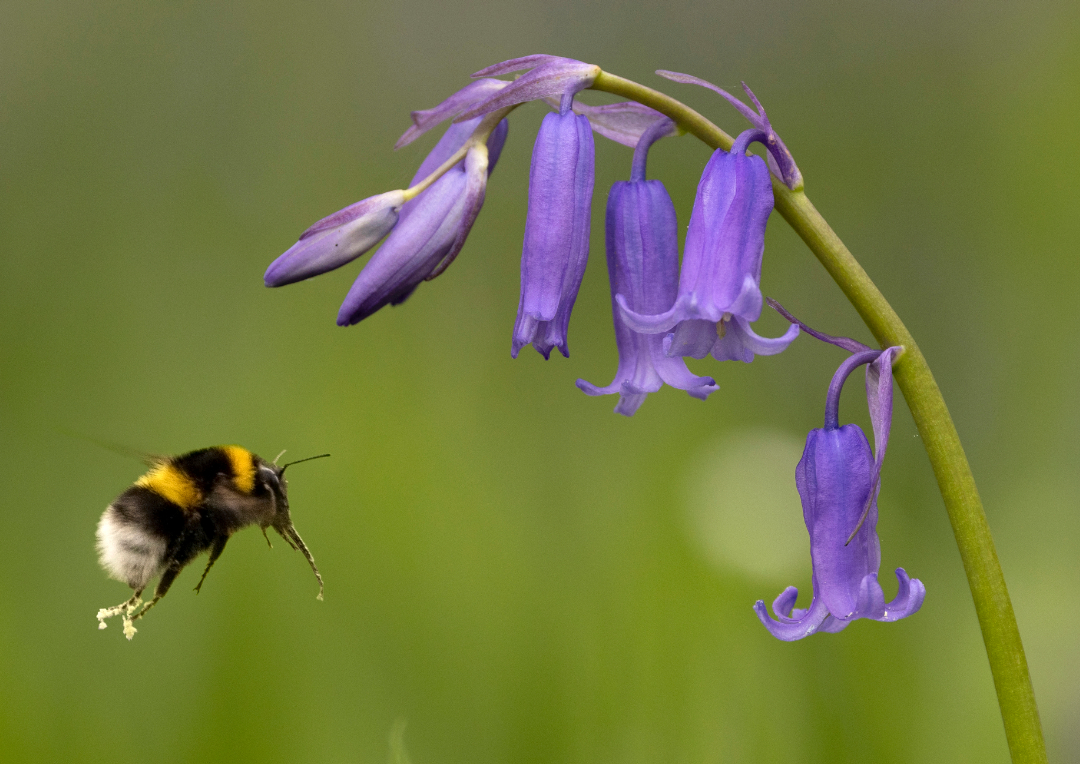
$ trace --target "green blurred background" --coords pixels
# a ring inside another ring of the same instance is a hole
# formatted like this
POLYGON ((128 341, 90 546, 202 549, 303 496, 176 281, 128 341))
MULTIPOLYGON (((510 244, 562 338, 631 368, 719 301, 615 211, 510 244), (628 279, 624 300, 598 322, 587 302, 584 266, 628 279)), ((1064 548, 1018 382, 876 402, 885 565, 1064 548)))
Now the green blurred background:
MULTIPOLYGON (((922 612, 895 625, 861 621, 844 632, 785 645, 767 636, 750 607, 793 583, 809 594, 809 550, 791 477, 807 430, 821 423, 826 385, 842 354, 804 338, 781 356, 747 364, 694 363, 723 388, 705 404, 665 389, 628 420, 611 413, 615 398, 587 398, 573 386, 578 376, 606 385, 616 366, 602 247, 604 190, 629 172, 630 150, 598 139, 592 257, 570 329, 571 359, 509 358, 531 147, 543 107, 519 109, 481 217, 456 265, 406 302, 347 330, 334 326, 336 310, 360 264, 280 291, 262 287, 262 270, 313 221, 356 200, 406 183, 438 133, 396 154, 390 149, 414 109, 431 107, 485 64, 538 51, 577 57, 683 97, 732 132, 745 124, 712 93, 656 79, 656 67, 691 72, 733 89, 745 79, 759 95, 806 176, 809 195, 882 288, 921 343, 951 406, 983 494, 1023 633, 1053 761, 1080 762, 1080 612, 1080 474, 1077 324, 1080 148, 1080 7, 1074 2, 829 3, 347 2, 36 2, 0 3, 0 448, 4 536, 0 567, 0 757, 11 762, 385 762, 396 721, 414 764, 512 762, 1005 762, 1008 754, 969 593, 933 477, 905 406, 898 406, 881 495, 882 580, 890 597, 900 564, 929 589, 922 612), (333 453, 290 474, 293 516, 328 582, 324 603, 302 557, 250 530, 237 536, 196 598, 197 562, 128 644, 117 625, 99 633, 93 615, 129 591, 98 569, 92 541, 100 511, 142 472, 141 464, 91 444, 88 437, 160 454, 235 441, 266 457, 333 453)), ((823 331, 869 336, 811 254, 777 216, 768 231, 763 289, 823 331)), ((655 148, 650 173, 666 181, 685 224, 707 149, 686 137, 655 148)), ((867 423, 858 382, 845 395, 844 420, 867 423)), ((766 315, 758 329, 777 334, 783 322, 766 315)))

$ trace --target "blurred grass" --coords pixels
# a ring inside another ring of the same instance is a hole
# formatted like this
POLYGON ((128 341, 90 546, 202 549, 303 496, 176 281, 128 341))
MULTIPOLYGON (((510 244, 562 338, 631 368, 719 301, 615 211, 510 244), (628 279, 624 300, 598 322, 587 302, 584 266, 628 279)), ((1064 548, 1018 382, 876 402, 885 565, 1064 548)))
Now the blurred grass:
MULTIPOLYGON (((382 762, 395 719, 408 719, 408 754, 416 764, 497 761, 1001 762, 1007 753, 973 611, 932 476, 905 409, 898 408, 881 501, 882 575, 902 564, 930 590, 923 612, 899 624, 868 623, 787 646, 768 639, 749 607, 792 584, 809 587, 808 553, 799 579, 757 577, 704 555, 684 517, 692 467, 719 437, 761 426, 798 438, 818 423, 837 352, 801 340, 779 358, 710 367, 723 389, 705 405, 666 389, 627 421, 572 386, 578 376, 606 384, 616 367, 601 243, 603 190, 629 171, 629 151, 599 142, 592 257, 571 327, 571 359, 509 358, 530 150, 541 108, 520 109, 470 244, 451 270, 407 301, 345 331, 332 322, 357 266, 283 290, 262 289, 261 270, 311 222, 353 201, 406 181, 434 139, 396 154, 389 150, 412 109, 430 107, 487 63, 539 51, 575 56, 654 85, 653 68, 689 71, 729 87, 749 81, 799 160, 812 199, 865 265, 919 339, 945 392, 979 479, 1017 609, 1054 761, 1080 761, 1078 617, 1061 603, 1080 584, 1075 381, 1080 349, 1071 334, 1079 277, 1074 186, 1080 155, 1072 135, 1080 113, 1080 12, 1073 4, 647 3, 403 3, 392 4, 131 2, 5 4, 0 9, 0 438, 7 540, 0 562, 0 755, 12 761, 382 762), (334 453, 291 476, 293 515, 328 581, 323 604, 302 557, 249 531, 236 537, 197 598, 188 572, 129 645, 115 628, 97 633, 93 613, 127 595, 97 568, 91 539, 98 514, 141 469, 60 429, 165 454, 230 441, 265 455, 334 453)), ((855 315, 796 237, 777 219, 769 229, 763 288, 813 325, 866 339, 855 315)), ((667 183, 684 224, 707 150, 686 139, 658 145, 649 170, 667 183)), ((737 116, 706 91, 665 85, 734 132, 737 116)), ((841 415, 866 422, 855 384, 841 415)))

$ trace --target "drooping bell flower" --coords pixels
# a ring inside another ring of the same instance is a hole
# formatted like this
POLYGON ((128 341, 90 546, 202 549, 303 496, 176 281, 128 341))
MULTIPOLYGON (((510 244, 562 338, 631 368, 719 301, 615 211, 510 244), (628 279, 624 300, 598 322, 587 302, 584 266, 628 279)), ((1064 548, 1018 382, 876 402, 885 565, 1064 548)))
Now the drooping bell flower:
MULTIPOLYGON (((338 313, 337 324, 344 326, 357 323, 388 304, 397 305, 405 301, 422 281, 433 279, 444 271, 460 251, 482 206, 488 178, 498 159, 508 132, 508 122, 501 120, 486 141, 472 144, 464 158, 421 193, 403 206, 397 226, 364 268, 350 289, 338 313)), ((479 125, 481 117, 468 122, 452 125, 421 166, 412 186, 419 184, 462 147, 479 125)))
POLYGON ((682 358, 664 355, 662 335, 636 333, 626 325, 615 301, 615 295, 623 294, 632 308, 643 313, 665 312, 675 301, 678 281, 678 236, 676 212, 662 181, 644 179, 647 153, 654 140, 671 133, 672 123, 664 117, 645 131, 635 150, 631 181, 614 183, 608 198, 606 220, 606 252, 612 299, 612 309, 619 363, 614 379, 607 387, 599 387, 579 378, 576 385, 588 395, 620 394, 615 413, 632 416, 650 392, 656 392, 666 383, 703 400, 718 389, 713 378, 693 376, 682 358))
POLYGON ((756 334, 749 325, 761 315, 762 297, 759 285, 766 223, 774 205, 769 171, 762 158, 745 154, 750 143, 765 138, 764 132, 753 128, 739 135, 730 153, 718 149, 709 160, 699 184, 686 238, 677 300, 668 311, 652 315, 635 311, 623 294, 617 298, 627 324, 635 331, 646 333, 673 333, 665 342, 665 351, 670 355, 702 358, 710 354, 718 360, 752 361, 755 355, 771 355, 781 352, 798 336, 799 327, 793 324, 781 338, 764 338, 756 334))
POLYGON ((824 429, 814 429, 808 436, 804 453, 796 469, 796 481, 811 542, 813 596, 809 609, 794 609, 799 590, 792 586, 784 590, 771 606, 776 619, 770 618, 761 600, 753 606, 759 618, 772 635, 784 641, 798 640, 818 631, 838 632, 860 617, 892 622, 917 612, 925 597, 925 586, 917 579, 910 579, 902 567, 896 570, 899 587, 896 597, 887 603, 879 581, 880 547, 876 529, 880 472, 888 440, 892 408, 892 360, 900 349, 895 347, 880 351, 861 351, 849 357, 834 375, 827 398, 824 429), (875 437, 875 457, 861 428, 854 424, 839 426, 838 415, 840 393, 847 376, 861 364, 867 364, 867 395, 875 437))
POLYGON ((594 180, 594 142, 588 119, 569 110, 572 94, 560 114, 546 114, 539 131, 532 156, 527 212, 521 268, 521 291, 512 342, 512 356, 516 358, 521 349, 529 343, 547 359, 555 346, 568 358, 567 330, 570 316, 585 269, 588 256, 591 202, 594 180))

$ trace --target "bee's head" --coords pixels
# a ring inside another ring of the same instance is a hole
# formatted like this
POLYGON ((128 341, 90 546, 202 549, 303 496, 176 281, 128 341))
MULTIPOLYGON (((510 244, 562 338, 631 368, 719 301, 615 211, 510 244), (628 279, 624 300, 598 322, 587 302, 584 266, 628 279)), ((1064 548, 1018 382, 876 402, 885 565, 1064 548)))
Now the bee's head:
POLYGON ((274 509, 274 518, 271 524, 276 525, 279 517, 288 518, 287 482, 284 477, 285 468, 270 464, 262 463, 257 468, 256 477, 261 492, 265 492, 271 498, 274 509))
POLYGON ((273 516, 267 524, 273 527, 286 539, 290 538, 290 532, 295 533, 292 526, 287 495, 287 481, 284 476, 286 469, 293 464, 329 456, 329 453, 290 462, 279 467, 274 463, 269 463, 259 460, 256 474, 260 492, 265 492, 272 502, 274 509, 273 516))
POLYGON ((275 464, 260 463, 258 470, 258 478, 273 500, 275 513, 269 524, 294 548, 302 552, 309 563, 320 585, 318 599, 322 599, 322 579, 310 552, 294 527, 291 519, 287 497, 287 482, 284 477, 284 472, 289 465, 329 456, 329 453, 290 462, 278 468, 275 464))

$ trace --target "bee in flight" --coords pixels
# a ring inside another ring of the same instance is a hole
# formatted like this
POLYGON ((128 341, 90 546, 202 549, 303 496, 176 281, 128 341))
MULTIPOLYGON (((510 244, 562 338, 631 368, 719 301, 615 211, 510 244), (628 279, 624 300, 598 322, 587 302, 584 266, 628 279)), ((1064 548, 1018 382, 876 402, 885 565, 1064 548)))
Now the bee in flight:
POLYGON ((284 471, 288 466, 329 454, 298 460, 279 467, 238 446, 218 446, 151 460, 151 469, 106 508, 97 527, 97 548, 100 563, 112 578, 126 583, 135 591, 131 598, 119 605, 98 610, 99 629, 106 629, 106 619, 122 614, 124 634, 130 641, 136 632, 133 622, 143 617, 165 595, 180 571, 202 552, 209 550, 209 560, 195 591, 199 592, 208 572, 223 551, 231 534, 249 525, 258 525, 266 538, 266 529, 271 526, 290 546, 303 552, 319 583, 318 600, 323 598, 323 581, 311 554, 291 522, 284 471), (141 596, 149 581, 160 574, 153 598, 144 605, 141 596))

